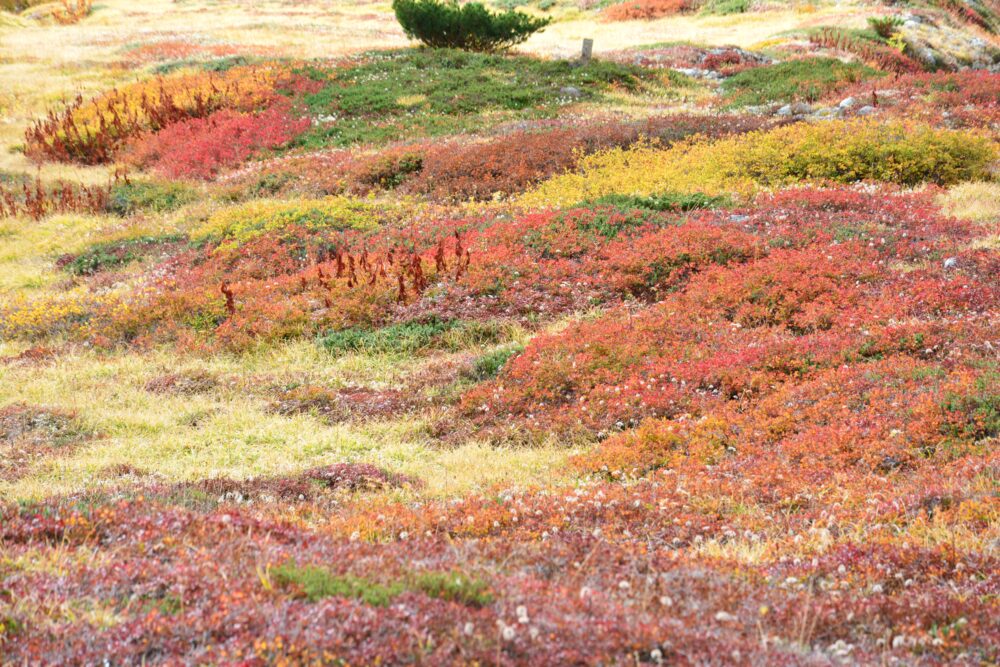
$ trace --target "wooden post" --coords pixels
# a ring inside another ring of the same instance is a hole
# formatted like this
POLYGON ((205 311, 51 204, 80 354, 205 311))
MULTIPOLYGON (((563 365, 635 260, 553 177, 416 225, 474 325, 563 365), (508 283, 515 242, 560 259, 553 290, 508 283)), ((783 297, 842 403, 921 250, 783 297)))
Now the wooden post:
POLYGON ((582 45, 581 64, 586 66, 591 61, 594 41, 589 38, 585 38, 582 45))

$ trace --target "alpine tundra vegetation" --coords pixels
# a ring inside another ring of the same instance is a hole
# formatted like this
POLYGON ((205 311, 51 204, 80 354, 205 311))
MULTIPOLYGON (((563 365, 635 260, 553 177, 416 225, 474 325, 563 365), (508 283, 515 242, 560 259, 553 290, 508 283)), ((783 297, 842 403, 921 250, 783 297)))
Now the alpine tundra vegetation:
POLYGON ((1000 7, 997 0, 173 0, 0 0, 0 665, 997 665, 1000 661, 1000 7))

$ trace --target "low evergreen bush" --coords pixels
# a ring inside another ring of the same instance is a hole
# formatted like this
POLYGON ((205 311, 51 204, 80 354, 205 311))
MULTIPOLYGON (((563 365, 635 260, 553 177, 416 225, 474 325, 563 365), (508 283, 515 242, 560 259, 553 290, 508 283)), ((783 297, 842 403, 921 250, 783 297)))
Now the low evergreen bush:
POLYGON ((394 0, 392 5, 398 20, 407 36, 420 41, 428 46, 490 52, 506 49, 524 41, 532 34, 548 25, 550 18, 536 18, 514 10, 497 13, 491 12, 480 3, 459 4, 456 0, 394 0))

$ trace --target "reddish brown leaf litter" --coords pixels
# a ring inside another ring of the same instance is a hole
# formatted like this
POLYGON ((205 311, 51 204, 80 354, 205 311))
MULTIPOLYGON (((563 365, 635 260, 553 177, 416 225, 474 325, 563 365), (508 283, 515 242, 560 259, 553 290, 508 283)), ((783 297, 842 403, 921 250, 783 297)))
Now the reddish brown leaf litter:
POLYGON ((269 409, 281 415, 312 414, 329 423, 338 423, 352 418, 365 419, 382 419, 394 417, 416 409, 428 403, 413 391, 401 389, 376 389, 361 387, 347 387, 335 390, 313 385, 302 385, 282 391, 269 409))

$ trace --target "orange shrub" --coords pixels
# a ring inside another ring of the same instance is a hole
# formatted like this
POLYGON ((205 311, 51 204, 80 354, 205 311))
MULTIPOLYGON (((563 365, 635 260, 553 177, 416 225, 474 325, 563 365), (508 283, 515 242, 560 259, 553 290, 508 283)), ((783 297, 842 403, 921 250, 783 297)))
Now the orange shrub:
POLYGON ((608 21, 649 20, 697 9, 697 0, 625 0, 627 1, 612 6, 605 10, 603 14, 604 19, 608 21))

